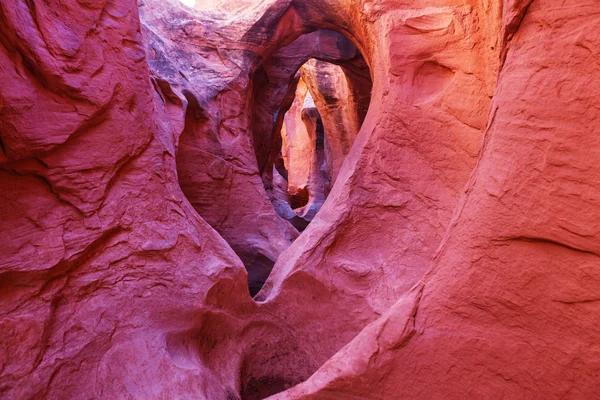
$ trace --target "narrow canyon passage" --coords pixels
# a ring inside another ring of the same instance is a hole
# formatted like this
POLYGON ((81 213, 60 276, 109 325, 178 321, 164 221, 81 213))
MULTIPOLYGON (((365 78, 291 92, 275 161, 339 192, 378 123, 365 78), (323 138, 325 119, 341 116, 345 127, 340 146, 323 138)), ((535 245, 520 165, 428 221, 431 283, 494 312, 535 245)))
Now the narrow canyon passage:
POLYGON ((594 399, 599 395, 600 288, 600 45, 598 0, 382 0, 0 0, 0 375, 0 399, 206 399, 210 400, 415 399, 594 399))
MULTIPOLYGON (((290 221, 299 231, 303 231, 317 214, 335 182, 339 169, 350 150, 363 121, 365 113, 364 106, 354 96, 347 76, 342 67, 327 62, 311 59, 304 64, 294 78, 295 85, 290 85, 290 90, 295 89, 293 101, 284 115, 281 127, 281 153, 274 159, 271 200, 276 210, 281 217, 290 221)), ((369 98, 371 85, 369 80, 367 85, 360 90, 369 98)), ((274 115, 277 120, 280 111, 274 115)))
POLYGON ((212 116, 208 116, 193 93, 184 92, 188 102, 183 132, 180 137, 177 152, 177 166, 180 186, 194 208, 231 246, 247 268, 250 294, 254 296, 262 287, 278 258, 315 217, 325 200, 364 120, 370 102, 371 74, 361 54, 351 42, 341 34, 327 30, 318 30, 301 36, 290 44, 277 50, 250 74, 248 87, 234 87, 226 102, 228 107, 241 107, 234 112, 241 113, 238 123, 215 136, 213 129, 221 123, 212 116), (265 190, 256 186, 261 180, 265 190), (230 102, 232 95, 240 101, 230 102), (253 136, 244 135, 240 132, 251 132, 253 136))

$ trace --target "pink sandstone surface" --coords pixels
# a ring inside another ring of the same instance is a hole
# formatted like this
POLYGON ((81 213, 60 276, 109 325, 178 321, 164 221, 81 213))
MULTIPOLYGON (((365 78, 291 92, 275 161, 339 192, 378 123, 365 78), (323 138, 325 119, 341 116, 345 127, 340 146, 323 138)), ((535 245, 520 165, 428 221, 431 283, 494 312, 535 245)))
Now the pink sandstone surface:
POLYGON ((261 399, 460 399, 471 398, 546 399, 592 399, 598 397, 600 361, 599 295, 600 157, 600 17, 597 0, 326 0, 196 1, 194 9, 174 0, 0 0, 0 362, 0 399, 261 399), (325 202, 301 235, 280 201, 288 181, 277 169, 282 127, 293 106, 301 66, 313 58, 300 74, 309 86, 327 138, 349 138, 350 150, 328 150, 335 182, 325 202))

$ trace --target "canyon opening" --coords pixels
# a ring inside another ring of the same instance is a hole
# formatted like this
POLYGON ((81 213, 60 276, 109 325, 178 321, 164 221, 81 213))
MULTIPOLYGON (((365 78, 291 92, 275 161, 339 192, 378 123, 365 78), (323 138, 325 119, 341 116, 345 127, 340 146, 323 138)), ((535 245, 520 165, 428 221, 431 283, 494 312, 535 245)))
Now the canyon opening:
POLYGON ((300 36, 290 43, 277 49, 250 72, 247 85, 252 88, 239 104, 226 103, 228 107, 240 107, 247 124, 223 129, 233 140, 214 134, 214 117, 208 115, 191 92, 187 92, 190 104, 187 109, 185 126, 178 145, 177 164, 179 182, 184 193, 197 212, 230 244, 247 269, 250 293, 254 297, 262 287, 281 253, 286 250, 315 217, 333 186, 345 158, 352 146, 368 110, 372 85, 369 67, 355 45, 343 35, 330 30, 317 30, 300 36), (215 201, 216 193, 220 193, 225 202, 215 201), (242 131, 246 132, 247 138, 238 138, 242 131), (256 185, 261 180, 265 191, 256 185))
POLYGON ((600 17, 597 0, 442 0, 389 1, 355 0, 0 0, 0 363, 0 398, 5 399, 413 399, 430 398, 587 399, 597 397, 598 374, 600 251, 600 79, 600 17))

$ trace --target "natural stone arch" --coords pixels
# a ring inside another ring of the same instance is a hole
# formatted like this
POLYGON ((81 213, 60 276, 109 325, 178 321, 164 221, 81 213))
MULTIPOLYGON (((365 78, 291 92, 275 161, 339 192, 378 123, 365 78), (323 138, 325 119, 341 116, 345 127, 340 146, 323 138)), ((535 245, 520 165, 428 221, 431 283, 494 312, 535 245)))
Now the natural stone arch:
MULTIPOLYGON (((339 21, 346 9, 332 10, 326 5, 323 12, 326 27, 345 33, 361 50, 372 73, 373 87, 370 107, 361 130, 324 207, 302 235, 279 260, 261 292, 256 297, 269 312, 285 307, 288 323, 306 328, 326 320, 336 327, 331 335, 307 335, 304 345, 323 362, 351 339, 363 324, 374 320, 424 276, 442 239, 462 190, 477 159, 478 147, 485 124, 494 78, 478 67, 473 76, 470 69, 480 56, 479 49, 473 46, 474 40, 493 40, 484 29, 473 36, 461 27, 477 24, 476 8, 403 10, 394 14, 395 22, 392 26, 373 16, 388 12, 375 6, 368 13, 373 19, 363 25, 351 19, 339 21), (314 298, 327 304, 322 313, 314 310, 304 313, 301 307, 295 307, 293 315, 286 304, 291 302, 310 303, 314 298), (461 96, 468 102, 483 105, 477 114, 466 114, 452 96, 461 96), (347 289, 339 291, 338 281, 347 289), (358 310, 348 315, 348 309, 358 310)), ((314 16, 317 25, 322 20, 309 3, 299 14, 314 16)))
MULTIPOLYGON (((493 42, 495 37, 483 29, 474 36, 464 28, 476 25, 480 9, 473 6, 394 11, 391 26, 381 17, 390 10, 365 3, 279 1, 271 3, 266 13, 238 36, 238 63, 251 66, 250 73, 257 70, 265 59, 303 34, 320 29, 329 29, 342 33, 359 48, 371 70, 373 81, 371 104, 362 128, 325 206, 301 237, 279 259, 257 299, 265 314, 278 316, 291 329, 302 331, 295 343, 285 347, 267 349, 278 354, 297 355, 301 360, 307 353, 315 356, 310 365, 320 365, 345 344, 367 323, 373 320, 423 276, 443 235, 464 184, 475 162, 495 77, 481 68, 471 70, 482 55, 475 42, 493 42), (452 99, 462 96, 468 104, 476 104, 477 113, 470 114, 452 99), (314 310, 300 306, 316 300, 324 307, 314 310), (333 329, 315 335, 323 321, 333 329), (352 12, 358 8, 366 15, 360 19, 354 18, 352 12)), ((271 365, 267 376, 294 376, 294 362, 282 365, 271 365)), ((246 100, 249 78, 242 73, 237 80, 246 100)), ((246 376, 261 377, 260 367, 246 376)))
MULTIPOLYGON (((351 41, 341 34, 328 30, 318 30, 301 36, 290 44, 281 48, 275 52, 257 68, 253 75, 253 112, 252 127, 256 154, 261 175, 266 188, 279 214, 293 222, 297 220, 297 216, 271 192, 273 188, 272 166, 281 149, 281 131, 284 117, 292 104, 298 79, 295 75, 301 66, 311 59, 319 60, 341 66, 349 81, 353 97, 348 97, 348 102, 353 102, 356 119, 351 135, 351 145, 363 120, 369 103, 372 83, 369 69, 361 54, 351 41)), ((337 129, 335 125, 330 123, 325 132, 334 149, 340 149, 342 138, 336 135, 337 129)), ((325 114, 327 110, 323 95, 319 93, 319 86, 314 80, 311 90, 318 99, 323 100, 319 103, 320 113, 325 114)), ((333 152, 340 162, 346 155, 349 145, 344 154, 340 151, 333 152)))

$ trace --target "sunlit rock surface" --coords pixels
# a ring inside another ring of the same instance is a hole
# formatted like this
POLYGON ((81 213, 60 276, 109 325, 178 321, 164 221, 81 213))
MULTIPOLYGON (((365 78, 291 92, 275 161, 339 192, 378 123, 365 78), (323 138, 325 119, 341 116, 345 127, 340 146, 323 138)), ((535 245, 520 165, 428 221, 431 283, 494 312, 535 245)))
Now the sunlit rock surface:
POLYGON ((307 83, 317 109, 322 119, 325 136, 324 147, 326 162, 326 169, 329 180, 326 190, 328 194, 335 182, 345 158, 350 151, 365 117, 369 105, 372 86, 368 66, 359 64, 352 68, 344 67, 313 59, 303 65, 301 72, 303 80, 307 83))
POLYGON ((600 16, 596 0, 353 1, 341 0, 200 1, 187 5, 175 0, 114 1, 0 0, 0 233, 0 397, 8 399, 161 399, 181 398, 236 399, 386 398, 561 398, 588 399, 597 397, 600 331, 598 324, 600 161, 600 82, 600 16), (326 131, 337 127, 357 137, 334 169, 335 183, 321 209, 302 234, 273 205, 286 183, 275 167, 281 150, 281 128, 296 94, 298 68, 311 58, 338 65, 344 72, 354 105, 346 111, 329 107, 344 99, 328 96, 326 88, 339 88, 340 76, 321 81, 313 97, 326 131))

